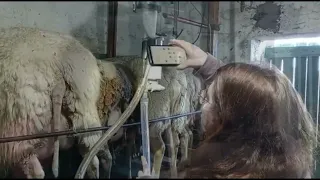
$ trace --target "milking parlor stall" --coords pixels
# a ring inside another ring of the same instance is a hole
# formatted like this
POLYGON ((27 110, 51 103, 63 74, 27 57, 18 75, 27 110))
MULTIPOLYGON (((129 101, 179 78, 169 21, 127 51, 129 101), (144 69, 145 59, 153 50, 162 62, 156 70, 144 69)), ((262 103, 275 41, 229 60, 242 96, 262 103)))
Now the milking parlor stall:
POLYGON ((0 18, 2 19, 0 27, 0 113, 0 177, 5 178, 136 178, 142 169, 141 156, 146 158, 147 166, 152 169, 156 178, 176 178, 178 174, 190 161, 190 150, 197 147, 203 136, 200 121, 201 94, 205 88, 204 80, 190 69, 177 70, 176 66, 187 60, 186 52, 181 48, 168 45, 171 39, 181 39, 189 42, 212 54, 216 51, 214 36, 220 30, 218 20, 219 2, 138 1, 64 2, 15 2, 1 2, 0 18))

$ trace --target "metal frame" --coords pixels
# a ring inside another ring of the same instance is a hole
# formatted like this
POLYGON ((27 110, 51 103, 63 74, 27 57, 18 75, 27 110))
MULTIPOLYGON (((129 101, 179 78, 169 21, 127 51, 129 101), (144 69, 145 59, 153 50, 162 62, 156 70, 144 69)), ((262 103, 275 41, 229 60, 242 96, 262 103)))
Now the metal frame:
POLYGON ((297 57, 301 57, 306 56, 304 57, 313 56, 320 56, 320 46, 302 46, 298 47, 280 47, 266 48, 265 51, 265 56, 263 56, 267 59, 278 58, 289 58, 297 57))
POLYGON ((118 1, 109 1, 108 4, 108 30, 107 49, 107 56, 108 58, 115 57, 116 55, 116 49, 117 31, 117 24, 118 6, 118 1))
MULTIPOLYGON (((265 57, 270 63, 275 65, 292 80, 293 85, 300 94, 300 95, 304 100, 304 102, 309 112, 313 117, 315 121, 316 127, 316 137, 318 137, 318 133, 320 106, 320 46, 300 46, 296 47, 281 47, 265 48, 265 57), (299 77, 304 76, 304 83, 300 80, 296 80, 296 76, 299 77), (315 84, 316 73, 319 78, 315 84), (313 86, 318 86, 315 93, 313 86), (316 106, 313 101, 316 96, 316 106), (314 67, 316 63, 319 66, 314 67), (292 64, 291 67, 287 65, 292 64), (292 75, 291 72, 290 67, 292 70, 292 75), (290 72, 290 74, 287 73, 290 72)), ((314 168, 316 171, 317 165, 316 167, 317 161, 315 158, 314 163, 314 168)), ((315 147, 319 146, 316 142, 315 147)))
MULTIPOLYGON (((204 28, 208 28, 208 25, 204 24, 205 23, 198 22, 185 18, 177 16, 176 19, 177 22, 181 22, 182 23, 191 25, 204 28)), ((175 19, 174 15, 171 15, 166 13, 162 13, 162 15, 164 18, 173 20, 175 19)))

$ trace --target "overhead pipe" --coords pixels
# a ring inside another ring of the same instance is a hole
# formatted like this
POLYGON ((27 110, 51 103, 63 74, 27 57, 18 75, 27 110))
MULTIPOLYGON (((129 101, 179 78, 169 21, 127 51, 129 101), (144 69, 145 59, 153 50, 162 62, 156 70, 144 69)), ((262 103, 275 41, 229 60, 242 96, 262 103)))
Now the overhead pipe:
POLYGON ((116 57, 116 51, 117 29, 117 23, 118 5, 118 1, 109 1, 108 4, 108 19, 107 23, 108 27, 107 52, 107 57, 109 58, 116 57))
MULTIPOLYGON (((180 17, 176 17, 176 20, 179 22, 195 26, 204 28, 208 28, 208 25, 194 21, 186 18, 180 17)), ((162 13, 162 16, 167 19, 173 20, 175 19, 174 15, 171 15, 167 13, 162 13)))

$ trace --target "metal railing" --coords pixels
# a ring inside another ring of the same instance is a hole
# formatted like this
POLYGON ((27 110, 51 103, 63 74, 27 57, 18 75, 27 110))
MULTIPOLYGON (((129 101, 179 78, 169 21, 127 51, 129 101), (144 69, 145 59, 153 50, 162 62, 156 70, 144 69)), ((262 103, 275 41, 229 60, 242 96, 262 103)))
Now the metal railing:
MULTIPOLYGON (((99 127, 91 128, 80 130, 75 131, 73 130, 60 131, 47 133, 43 133, 31 135, 20 136, 12 137, 8 137, 0 138, 0 143, 5 143, 17 141, 21 141, 33 139, 44 138, 60 136, 69 135, 74 135, 93 132, 98 131, 104 130, 108 130, 111 126, 108 126, 104 127, 99 127)), ((191 112, 182 114, 174 115, 167 117, 163 117, 149 120, 149 123, 155 123, 160 121, 164 121, 168 120, 175 119, 186 116, 197 114, 201 113, 201 111, 193 111, 195 112, 191 112)), ((127 127, 140 125, 141 124, 140 122, 136 122, 136 123, 125 124, 121 127, 127 127)))
MULTIPOLYGON (((295 47, 282 47, 266 48, 265 53, 265 58, 269 60, 269 63, 274 65, 278 67, 290 80, 295 88, 299 93, 303 100, 308 110, 315 122, 316 126, 316 137, 318 137, 319 118, 320 96, 320 46, 297 46, 295 47)), ((314 165, 314 169, 317 170, 317 160, 315 160, 314 165)))
POLYGON ((278 67, 290 80, 295 88, 299 93, 305 103, 308 110, 312 116, 318 128, 319 122, 319 114, 320 78, 320 46, 302 46, 300 47, 282 47, 266 48, 265 54, 265 58, 268 59, 270 63, 278 67))

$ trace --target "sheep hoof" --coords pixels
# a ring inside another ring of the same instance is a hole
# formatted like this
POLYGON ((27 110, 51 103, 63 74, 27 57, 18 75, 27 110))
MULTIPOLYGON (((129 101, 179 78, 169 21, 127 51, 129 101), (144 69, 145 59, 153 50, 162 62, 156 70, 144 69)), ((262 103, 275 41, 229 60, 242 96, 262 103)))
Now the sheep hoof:
POLYGON ((88 173, 89 178, 94 179, 99 179, 99 160, 96 155, 90 164, 87 170, 87 175, 88 173))
POLYGON ((55 178, 58 178, 59 173, 58 169, 53 169, 52 171, 55 178))
POLYGON ((179 164, 178 165, 178 171, 179 171, 183 170, 189 166, 190 162, 188 159, 186 160, 181 160, 179 164))
POLYGON ((33 175, 33 177, 28 177, 28 179, 44 179, 45 177, 45 171, 44 173, 43 169, 35 169, 33 175))

